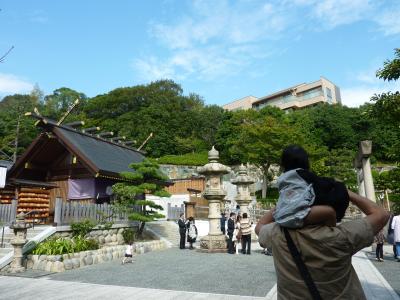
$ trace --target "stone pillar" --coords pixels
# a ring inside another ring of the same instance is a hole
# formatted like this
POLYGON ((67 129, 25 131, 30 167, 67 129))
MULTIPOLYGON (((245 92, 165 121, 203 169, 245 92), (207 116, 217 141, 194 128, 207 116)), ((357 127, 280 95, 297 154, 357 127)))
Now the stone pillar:
POLYGON ((355 163, 354 164, 359 174, 359 180, 358 178, 359 186, 359 191, 360 195, 364 191, 367 198, 375 202, 376 202, 375 193, 371 169, 370 160, 370 156, 372 152, 372 141, 367 140, 365 141, 361 141, 359 146, 359 150, 357 155, 355 159, 355 163))
POLYGON ((31 224, 25 222, 25 214, 21 213, 16 216, 16 221, 9 227, 14 230, 14 238, 10 241, 14 249, 14 253, 13 260, 11 263, 9 271, 11 273, 15 273, 24 272, 25 268, 22 264, 22 259, 23 255, 22 250, 23 246, 25 245, 27 241, 26 237, 27 233, 27 229, 31 227, 31 224))
POLYGON ((225 236, 222 233, 220 228, 221 208, 221 203, 225 196, 225 192, 222 187, 222 175, 226 174, 230 172, 230 168, 222 164, 218 163, 219 157, 219 152, 213 147, 208 153, 209 163, 202 167, 198 167, 198 172, 206 177, 206 185, 203 197, 208 200, 209 208, 209 213, 208 217, 209 223, 209 231, 208 235, 200 239, 200 251, 207 252, 227 252, 225 236))
POLYGON ((248 175, 246 167, 242 164, 239 168, 238 176, 236 178, 231 180, 232 184, 236 185, 237 187, 237 197, 236 195, 235 200, 240 206, 240 210, 242 214, 247 213, 248 217, 250 218, 248 207, 252 200, 252 198, 250 194, 250 191, 249 186, 254 183, 254 180, 248 175))
POLYGON ((366 197, 371 200, 375 202, 376 202, 376 199, 374 187, 372 174, 371 170, 370 159, 369 157, 362 159, 362 166, 364 177, 364 185, 366 197))

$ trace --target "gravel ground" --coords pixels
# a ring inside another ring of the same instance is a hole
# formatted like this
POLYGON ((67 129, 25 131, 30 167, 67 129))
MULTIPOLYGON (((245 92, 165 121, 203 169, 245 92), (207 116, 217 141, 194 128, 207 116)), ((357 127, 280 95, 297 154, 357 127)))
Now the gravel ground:
POLYGON ((400 296, 400 262, 399 262, 393 258, 393 252, 389 251, 389 247, 385 247, 384 256, 384 262, 380 262, 376 261, 375 257, 375 253, 368 252, 368 256, 373 264, 386 280, 392 287, 396 293, 400 296))
POLYGON ((259 250, 253 251, 251 255, 208 254, 195 251, 173 248, 168 250, 152 252, 136 256, 133 264, 127 264, 123 265, 117 260, 97 265, 88 266, 80 269, 49 275, 48 279, 91 283, 161 289, 224 294, 254 296, 265 296, 274 285, 276 280, 272 257, 261 254, 259 250))

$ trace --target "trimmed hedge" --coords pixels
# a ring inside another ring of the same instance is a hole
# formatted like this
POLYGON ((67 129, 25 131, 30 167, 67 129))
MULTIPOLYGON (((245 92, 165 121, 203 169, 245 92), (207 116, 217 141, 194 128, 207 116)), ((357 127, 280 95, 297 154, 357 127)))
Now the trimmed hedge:
POLYGON ((208 154, 205 150, 205 152, 193 153, 189 153, 182 155, 167 155, 153 160, 159 164, 183 165, 192 166, 200 166, 204 165, 209 162, 208 161, 208 154))

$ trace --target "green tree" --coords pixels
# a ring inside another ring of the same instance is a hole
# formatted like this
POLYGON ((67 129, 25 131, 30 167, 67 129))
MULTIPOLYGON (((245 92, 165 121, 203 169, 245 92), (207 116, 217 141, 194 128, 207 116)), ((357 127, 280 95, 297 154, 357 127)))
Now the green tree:
MULTIPOLYGON (((370 100, 375 104, 370 107, 369 114, 374 118, 381 121, 385 121, 393 124, 396 132, 399 132, 400 118, 400 91, 391 92, 390 92, 379 94, 380 95, 375 94, 370 100)), ((395 59, 385 61, 382 68, 377 71, 377 77, 386 81, 397 81, 400 77, 400 48, 395 48, 395 59)), ((400 141, 397 139, 391 147, 389 154, 390 158, 399 161, 400 157, 400 141)))
POLYGON ((146 194, 149 194, 162 197, 167 197, 171 195, 163 189, 163 184, 168 178, 159 171, 159 166, 154 162, 145 159, 143 162, 130 164, 129 166, 132 170, 132 172, 124 172, 120 174, 125 181, 113 185, 113 190, 116 195, 116 199, 114 203, 118 210, 128 213, 128 218, 133 221, 139 221, 140 223, 138 234, 140 237, 142 234, 146 223, 165 216, 152 209, 161 210, 163 208, 152 201, 146 199, 146 194))
POLYGON ((27 95, 16 94, 14 95, 4 97, 0 104, 0 150, 5 153, 0 157, 7 159, 7 156, 12 157, 16 147, 15 143, 18 124, 19 124, 18 140, 17 155, 21 154, 24 150, 31 142, 35 137, 37 135, 38 131, 34 125, 35 120, 29 117, 24 116, 25 112, 33 111, 33 108, 40 105, 37 98, 27 95))
POLYGON ((231 150, 231 152, 242 158, 242 161, 248 161, 260 167, 264 174, 262 198, 266 197, 267 184, 275 175, 270 168, 272 164, 279 164, 281 155, 283 149, 290 144, 296 144, 305 145, 304 137, 295 127, 291 126, 284 112, 276 108, 271 107, 267 107, 258 112, 253 112, 252 118, 248 118, 243 121, 237 133, 237 137, 234 141, 231 150))
MULTIPOLYGON (((74 104, 75 100, 80 99, 80 104, 75 110, 73 115, 77 115, 78 113, 84 109, 85 103, 88 97, 83 93, 78 92, 69 88, 63 87, 53 91, 53 93, 44 97, 44 104, 43 115, 51 118, 57 120, 74 104)), ((69 117, 70 121, 74 118, 69 117)))
POLYGON ((150 157, 158 157, 168 154, 184 154, 188 152, 201 151, 209 148, 215 139, 215 134, 224 110, 216 106, 205 106, 200 96, 194 94, 184 95, 182 88, 171 80, 162 80, 143 85, 116 89, 106 94, 97 96, 89 101, 85 111, 92 125, 97 125, 108 131, 113 131, 130 139, 136 140, 138 146, 153 132, 153 137, 149 140, 144 149, 150 157))

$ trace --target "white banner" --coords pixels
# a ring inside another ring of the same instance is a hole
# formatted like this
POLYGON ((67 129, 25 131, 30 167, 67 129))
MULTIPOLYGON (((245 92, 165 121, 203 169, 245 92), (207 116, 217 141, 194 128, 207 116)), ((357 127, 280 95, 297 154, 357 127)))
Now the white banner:
POLYGON ((4 188, 5 187, 6 179, 7 168, 3 167, 0 167, 0 188, 4 188))

